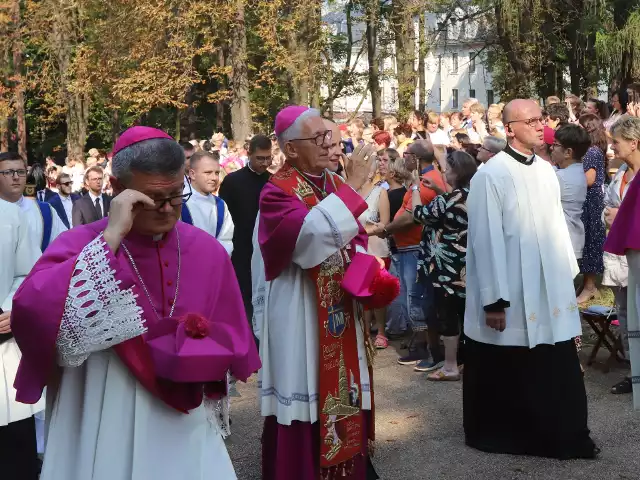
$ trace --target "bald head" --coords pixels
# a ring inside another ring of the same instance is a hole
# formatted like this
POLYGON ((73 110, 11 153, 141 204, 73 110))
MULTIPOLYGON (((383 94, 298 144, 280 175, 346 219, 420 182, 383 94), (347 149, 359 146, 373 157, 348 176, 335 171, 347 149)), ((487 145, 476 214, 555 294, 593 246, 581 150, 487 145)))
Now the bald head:
POLYGON ((515 99, 508 103, 503 110, 503 123, 505 124, 508 143, 518 150, 524 153, 531 153, 533 149, 544 144, 544 127, 543 123, 542 112, 539 106, 535 101, 527 99, 515 99))
POLYGON ((420 140, 414 142, 407 148, 406 152, 414 155, 418 158, 419 166, 423 167, 430 164, 434 162, 435 156, 434 149, 430 139, 426 139, 420 140))
POLYGON ((323 119, 324 124, 326 129, 331 130, 332 134, 331 139, 331 143, 329 149, 329 170, 333 172, 337 171, 339 167, 342 154, 341 139, 341 133, 338 125, 331 121, 327 119, 323 119))

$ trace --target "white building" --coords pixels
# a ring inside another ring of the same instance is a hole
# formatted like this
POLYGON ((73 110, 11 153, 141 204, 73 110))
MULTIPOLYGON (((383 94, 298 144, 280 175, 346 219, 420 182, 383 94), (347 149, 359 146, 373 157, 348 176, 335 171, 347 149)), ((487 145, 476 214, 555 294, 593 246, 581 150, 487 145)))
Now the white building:
MULTIPOLYGON (((484 58, 482 54, 489 32, 487 17, 483 16, 468 19, 470 9, 464 10, 459 8, 449 16, 449 21, 444 25, 445 15, 425 14, 426 42, 429 49, 425 59, 425 81, 427 93, 426 109, 438 112, 456 110, 460 109, 464 100, 470 97, 476 98, 486 106, 499 100, 493 92, 490 73, 483 63, 484 58)), ((381 70, 382 110, 386 112, 394 112, 398 109, 396 69, 395 57, 392 44, 389 53, 382 63, 381 70)), ((371 97, 364 78, 361 91, 356 94, 338 98, 334 103, 334 111, 372 113, 371 97)), ((365 24, 354 19, 352 29, 354 41, 352 60, 355 64, 355 71, 364 74, 368 71, 366 48, 362 48, 365 41, 365 24)), ((346 29, 346 19, 343 2, 336 2, 331 11, 325 11, 324 22, 337 33, 344 33, 346 29)), ((418 105, 419 92, 416 83, 416 105, 418 105)), ((418 36, 416 20, 416 48, 418 36)), ((416 50, 416 71, 418 66, 416 50)), ((326 87, 322 93, 327 94, 326 87)))

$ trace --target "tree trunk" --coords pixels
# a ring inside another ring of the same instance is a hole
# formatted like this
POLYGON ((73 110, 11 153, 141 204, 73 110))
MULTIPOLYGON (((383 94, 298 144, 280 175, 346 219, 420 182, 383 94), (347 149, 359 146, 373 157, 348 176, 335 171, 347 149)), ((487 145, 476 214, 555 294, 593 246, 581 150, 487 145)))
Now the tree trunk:
POLYGON ((418 83, 419 98, 418 103, 418 110, 424 113, 427 100, 426 95, 425 61, 426 51, 425 26, 424 15, 421 11, 418 15, 418 83))
POLYGON ((394 2, 394 6, 392 14, 391 25, 394 32, 396 65, 398 86, 398 100, 399 106, 398 113, 400 118, 406 120, 415 107, 415 91, 416 79, 414 66, 415 58, 415 39, 413 21, 412 15, 407 0, 398 1, 394 2))
POLYGON ((84 95, 67 92, 67 111, 66 115, 67 131, 67 144, 68 156, 78 161, 84 161, 84 151, 86 142, 89 111, 89 99, 84 95))
POLYGON ((382 113, 381 96, 381 92, 379 78, 379 69, 377 49, 377 28, 379 8, 379 0, 374 0, 369 2, 368 6, 366 28, 368 68, 368 87, 370 92, 372 105, 372 114, 373 118, 381 117, 382 113))
POLYGON ((21 23, 20 0, 13 0, 11 8, 11 19, 13 26, 12 41, 13 74, 14 80, 13 84, 15 103, 15 108, 17 127, 16 126, 18 141, 18 153, 23 159, 27 160, 27 134, 25 112, 25 104, 22 65, 23 47, 21 37, 21 23))
MULTIPOLYGON (((216 131, 221 133, 224 129, 224 108, 225 104, 223 100, 216 103, 216 131)), ((225 65, 225 53, 222 47, 218 51, 218 66, 222 69, 225 65)), ((224 88, 223 82, 220 80, 220 89, 224 88)))
POLYGON ((242 143, 252 133, 252 123, 249 94, 249 86, 247 66, 247 54, 246 37, 244 13, 244 0, 235 0, 235 18, 229 30, 231 35, 230 50, 230 59, 232 71, 231 78, 232 95, 231 108, 232 135, 235 141, 242 143))
POLYGON ((114 146, 119 137, 120 132, 121 128, 118 109, 114 109, 112 112, 112 142, 114 146))

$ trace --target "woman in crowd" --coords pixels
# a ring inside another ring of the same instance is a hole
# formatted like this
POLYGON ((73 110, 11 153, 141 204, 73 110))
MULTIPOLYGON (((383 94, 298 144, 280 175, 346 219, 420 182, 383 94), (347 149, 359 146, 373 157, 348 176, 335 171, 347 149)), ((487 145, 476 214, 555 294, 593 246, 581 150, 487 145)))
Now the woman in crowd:
POLYGON ((443 145, 447 146, 450 144, 450 140, 448 134, 443 130, 439 128, 440 124, 440 115, 434 112, 429 112, 427 116, 427 131, 431 141, 432 145, 443 145))
POLYGON ((73 158, 69 157, 66 160, 66 165, 62 168, 62 172, 68 174, 72 181, 72 192, 78 192, 82 191, 84 180, 85 167, 82 161, 77 161, 73 158))
MULTIPOLYGON (((621 126, 612 128, 613 142, 613 149, 617 157, 624 162, 620 167, 611 183, 605 191, 603 218, 607 227, 611 227, 621 204, 640 166, 640 162, 636 155, 629 155, 628 144, 633 141, 634 130, 632 122, 628 122, 628 117, 622 117, 621 126)), ((627 260, 624 255, 616 255, 612 253, 605 252, 603 257, 605 269, 602 284, 611 288, 615 295, 617 316, 623 340, 627 345, 627 303, 628 269, 627 260)), ((632 389, 631 379, 628 377, 611 388, 612 393, 617 394, 630 393, 632 389)))
POLYGON ((465 152, 456 151, 447 156, 444 171, 446 183, 452 187, 452 192, 445 192, 428 177, 422 180, 428 188, 435 190, 438 195, 429 205, 422 205, 418 195, 414 195, 412 204, 415 221, 421 223, 433 231, 430 248, 431 258, 429 265, 422 264, 419 274, 428 276, 434 286, 436 315, 445 349, 445 359, 443 367, 428 375, 428 379, 434 381, 456 381, 460 379, 457 357, 460 330, 464 320, 466 275, 465 269, 468 224, 466 203, 471 179, 477 169, 475 160, 465 152))
POLYGON ((402 156, 407 147, 414 141, 411 137, 412 133, 412 126, 406 123, 403 123, 396 126, 394 130, 395 138, 395 142, 396 148, 400 156, 402 156))
POLYGON ((440 127, 448 136, 449 134, 453 127, 452 127, 450 122, 451 112, 444 112, 440 114, 440 127))
POLYGON ((500 138, 506 138, 505 130, 504 125, 502 121, 502 108, 497 104, 491 104, 487 111, 487 116, 488 130, 490 135, 499 137, 500 138))
POLYGON ((614 93, 611 100, 611 104, 613 108, 612 112, 609 118, 604 122, 604 127, 608 132, 615 123, 623 114, 624 116, 627 112, 627 106, 628 96, 626 90, 622 90, 619 92, 614 93))
POLYGON ((387 192, 390 206, 390 218, 394 218, 399 209, 401 208, 404 196, 407 191, 406 185, 409 181, 411 177, 410 173, 405 167, 404 161, 396 150, 389 148, 384 151, 383 155, 387 160, 387 173, 386 178, 389 188, 387 192))
POLYGON ((481 103, 478 102, 471 104, 469 108, 472 127, 467 130, 470 138, 473 143, 481 144, 484 138, 489 135, 486 122, 485 121, 485 115, 486 111, 484 107, 481 103))
POLYGON ((603 122, 609 118, 609 109, 605 101, 593 98, 589 98, 585 105, 585 110, 584 108, 583 114, 593 114, 599 117, 603 122))
POLYGON ((412 134, 411 138, 414 140, 423 139, 427 139, 427 132, 425 126, 426 117, 420 112, 416 110, 414 110, 409 117, 408 122, 412 129, 412 134))
POLYGON ((585 114, 580 117, 579 122, 591 139, 591 145, 583 159, 582 165, 586 176, 588 188, 587 195, 583 210, 582 219, 585 230, 585 242, 580 268, 584 276, 584 282, 582 290, 577 299, 578 304, 587 302, 597 294, 596 276, 604 272, 603 253, 603 246, 605 238, 605 227, 601 217, 604 209, 604 198, 603 187, 605 182, 606 162, 605 155, 607 148, 606 134, 601 119, 593 114, 585 114))
MULTIPOLYGON (((369 207, 357 218, 369 235, 368 244, 368 253, 375 256, 382 261, 387 269, 390 267, 390 254, 388 245, 386 240, 374 235, 373 231, 376 226, 386 226, 390 220, 390 210, 389 199, 386 189, 375 181, 378 170, 378 160, 373 165, 366 182, 358 191, 369 207)), ((389 341, 385 335, 386 308, 378 309, 365 311, 365 321, 367 325, 376 325, 378 332, 374 344, 377 349, 386 349, 389 341)))
MULTIPOLYGON (((639 303, 640 299, 640 214, 640 183, 632 178, 640 168, 640 119, 632 116, 625 116, 612 127, 613 148, 617 157, 624 161, 629 171, 634 174, 623 189, 624 198, 619 208, 611 208, 607 215, 612 219, 612 226, 605 247, 606 251, 616 255, 625 255, 628 266, 628 296, 626 321, 628 332, 635 332, 640 331, 639 303)), ((634 377, 640 374, 640 365, 638 361, 640 348, 640 339, 636 336, 629 336, 631 368, 631 372, 634 377)), ((640 384, 628 381, 623 386, 615 385, 613 393, 624 393, 633 388, 634 394, 634 405, 635 409, 640 409, 640 384)))
POLYGON ((386 131, 382 130, 379 130, 372 134, 372 139, 376 146, 376 151, 383 150, 390 147, 391 142, 391 138, 390 134, 386 131))
POLYGON ((459 130, 462 129, 462 120, 463 118, 461 112, 452 112, 450 116, 450 126, 451 124, 450 135, 451 135, 453 131, 459 130))
POLYGON ((567 124, 559 128, 555 133, 552 142, 551 162, 559 168, 556 173, 559 181, 562 207, 576 258, 581 260, 585 241, 585 229, 582 219, 582 214, 587 195, 587 182, 581 162, 591 145, 591 141, 585 130, 578 126, 567 124))

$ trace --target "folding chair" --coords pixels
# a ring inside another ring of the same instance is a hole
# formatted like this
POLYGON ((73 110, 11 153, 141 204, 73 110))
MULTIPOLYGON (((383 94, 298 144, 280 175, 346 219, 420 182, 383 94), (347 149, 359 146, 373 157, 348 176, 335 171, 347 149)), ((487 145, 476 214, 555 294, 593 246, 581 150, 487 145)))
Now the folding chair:
POLYGON ((617 319, 617 313, 614 307, 609 307, 598 305, 594 305, 581 310, 581 316, 590 326, 596 335, 597 340, 588 358, 587 363, 588 366, 592 365, 600 349, 604 345, 610 353, 604 367, 604 371, 608 372, 614 362, 629 363, 625 356, 625 350, 620 335, 616 335, 611 329, 611 322, 617 319))

